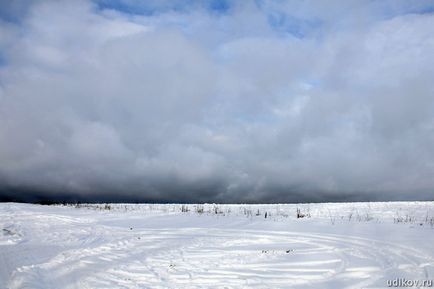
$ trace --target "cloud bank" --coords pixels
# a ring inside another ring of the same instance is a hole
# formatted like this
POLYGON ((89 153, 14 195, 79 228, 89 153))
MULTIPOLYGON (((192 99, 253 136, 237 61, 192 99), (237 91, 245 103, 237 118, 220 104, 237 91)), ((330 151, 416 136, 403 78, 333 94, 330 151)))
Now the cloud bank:
POLYGON ((30 199, 40 196, 55 199, 166 201, 189 202, 288 202, 357 200, 434 199, 434 6, 431 1, 300 1, 145 1, 80 1, 14 1, 0 4, 0 160, 0 194, 3 198, 30 199))

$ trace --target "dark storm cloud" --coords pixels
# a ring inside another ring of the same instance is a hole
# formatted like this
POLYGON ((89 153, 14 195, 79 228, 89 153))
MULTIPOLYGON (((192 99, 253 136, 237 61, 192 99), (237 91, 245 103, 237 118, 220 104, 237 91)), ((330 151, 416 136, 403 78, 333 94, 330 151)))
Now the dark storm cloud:
POLYGON ((260 202, 362 200, 433 199, 434 181, 434 56, 434 18, 431 2, 385 1, 330 1, 327 6, 316 1, 272 1, 209 3, 201 5, 196 2, 158 2, 140 8, 132 1, 77 1, 38 1, 25 5, 18 1, 4 6, 0 18, 0 196, 5 199, 173 201, 260 202))

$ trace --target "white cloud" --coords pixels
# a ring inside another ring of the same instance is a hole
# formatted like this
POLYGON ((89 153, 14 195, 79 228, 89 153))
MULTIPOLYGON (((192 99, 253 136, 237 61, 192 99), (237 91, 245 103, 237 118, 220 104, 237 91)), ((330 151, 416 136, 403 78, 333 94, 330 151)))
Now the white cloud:
POLYGON ((386 3, 382 7, 363 1, 354 2, 360 10, 351 5, 323 7, 317 2, 290 2, 286 7, 276 6, 274 2, 238 4, 227 13, 216 15, 199 6, 177 12, 169 9, 153 15, 129 15, 113 10, 101 10, 89 1, 44 1, 33 4, 18 23, 0 22, 0 55, 5 61, 0 67, 0 180, 4 189, 30 188, 40 191, 88 194, 104 192, 160 200, 276 201, 319 200, 326 198, 429 198, 434 184, 434 150, 433 126, 434 92, 432 86, 434 59, 434 16, 428 13, 414 14, 424 7, 409 7, 404 3, 386 3), (286 14, 293 21, 312 20, 322 24, 303 31, 306 35, 292 35, 268 22, 268 13, 286 14), (393 16, 383 14, 385 6, 393 16))

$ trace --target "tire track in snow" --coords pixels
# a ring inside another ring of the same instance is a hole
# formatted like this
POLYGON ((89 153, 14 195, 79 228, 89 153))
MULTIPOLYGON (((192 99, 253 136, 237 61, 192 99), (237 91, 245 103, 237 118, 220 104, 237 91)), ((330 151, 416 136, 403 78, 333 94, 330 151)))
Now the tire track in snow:
POLYGON ((134 233, 118 232, 114 241, 63 252, 45 263, 21 267, 14 275, 10 284, 11 288, 160 288, 221 288, 222 284, 229 288, 251 287, 264 288, 274 287, 283 288, 358 288, 377 285, 385 286, 385 276, 407 277, 414 279, 431 279, 426 268, 433 266, 433 258, 421 251, 400 245, 364 238, 327 234, 219 229, 171 230, 142 230, 134 233))

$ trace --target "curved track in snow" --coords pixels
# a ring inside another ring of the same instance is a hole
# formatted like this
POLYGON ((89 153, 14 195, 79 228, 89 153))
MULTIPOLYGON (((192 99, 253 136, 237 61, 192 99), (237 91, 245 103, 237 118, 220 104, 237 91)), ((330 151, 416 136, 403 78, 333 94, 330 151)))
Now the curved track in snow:
POLYGON ((11 288, 193 288, 253 287, 262 288, 284 288, 288 287, 311 288, 362 288, 387 283, 383 276, 397 276, 418 279, 430 279, 426 268, 434 265, 433 258, 413 248, 368 239, 328 234, 288 233, 265 231, 222 229, 181 229, 179 230, 146 230, 125 235, 99 245, 64 251, 48 261, 40 264, 20 267, 14 274, 10 284, 11 288))

